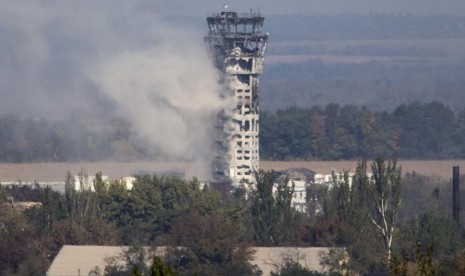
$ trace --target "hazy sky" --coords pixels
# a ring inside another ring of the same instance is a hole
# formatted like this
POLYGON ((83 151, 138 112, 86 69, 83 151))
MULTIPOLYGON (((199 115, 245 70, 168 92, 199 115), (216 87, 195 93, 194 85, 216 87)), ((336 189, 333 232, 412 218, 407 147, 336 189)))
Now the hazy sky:
POLYGON ((267 14, 278 14, 327 13, 342 13, 351 12, 358 13, 381 12, 395 12, 420 14, 424 15, 437 14, 450 14, 465 15, 465 0, 286 0, 232 0, 228 1, 208 0, 183 1, 179 0, 159 0, 158 3, 162 13, 175 13, 197 15, 204 15, 219 9, 226 4, 238 11, 247 11, 251 8, 255 9, 259 7, 262 13, 267 14))
POLYGON ((200 47, 200 52, 204 51, 202 37, 206 30, 205 15, 220 11, 226 2, 232 9, 245 12, 259 8, 264 15, 307 13, 334 13, 353 12, 358 13, 381 12, 408 12, 418 14, 435 14, 444 13, 465 15, 465 0, 278 0, 232 0, 228 1, 210 0, 80 0, 76 1, 66 0, 61 1, 53 0, 0 0, 0 113, 17 112, 27 115, 52 115, 69 113, 70 109, 82 110, 91 106, 99 89, 95 82, 89 79, 88 72, 93 68, 126 52, 136 52, 158 47, 162 41, 172 41, 172 36, 184 39, 181 44, 187 47, 181 53, 189 52, 191 48, 200 47), (184 26, 171 26, 174 13, 193 16, 198 24, 189 29, 184 26), (186 34, 190 35, 189 40, 185 40, 186 34))
MULTIPOLYGON (((209 58, 202 39, 205 31, 182 27, 174 27, 158 14, 160 9, 159 2, 139 0, 80 0, 76 1, 36 0, 0 1, 0 114, 11 113, 23 116, 55 119, 92 114, 99 119, 109 114, 123 117, 130 122, 134 131, 149 144, 147 150, 174 160, 185 158, 204 164, 197 172, 197 176, 205 176, 209 170, 212 137, 211 133, 215 114, 225 107, 235 103, 220 97, 215 71, 209 58)), ((105 122, 103 118, 100 124, 104 130, 105 122)))

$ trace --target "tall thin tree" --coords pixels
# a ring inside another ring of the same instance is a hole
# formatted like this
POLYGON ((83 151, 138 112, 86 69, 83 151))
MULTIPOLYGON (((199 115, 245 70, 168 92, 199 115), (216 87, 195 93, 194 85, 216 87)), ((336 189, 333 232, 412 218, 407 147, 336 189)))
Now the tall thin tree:
POLYGON ((397 220, 397 213, 402 202, 401 189, 401 169, 397 164, 396 160, 386 162, 383 157, 378 157, 372 165, 373 181, 374 188, 373 191, 373 198, 374 202, 371 214, 371 221, 376 227, 383 240, 383 243, 386 250, 386 254, 387 262, 389 263, 391 259, 391 251, 395 225, 397 220))

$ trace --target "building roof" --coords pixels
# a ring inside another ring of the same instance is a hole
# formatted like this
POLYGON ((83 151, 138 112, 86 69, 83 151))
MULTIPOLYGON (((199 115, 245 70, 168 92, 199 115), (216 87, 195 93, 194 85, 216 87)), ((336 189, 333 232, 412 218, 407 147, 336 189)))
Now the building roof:
POLYGON ((310 270, 321 272, 324 270, 320 262, 321 258, 321 254, 327 254, 331 248, 323 247, 251 247, 255 250, 254 259, 251 263, 258 266, 263 273, 263 275, 270 275, 272 271, 276 271, 276 267, 284 264, 285 260, 291 258, 293 261, 298 259, 301 266, 310 270))
POLYGON ((88 275, 90 271, 96 267, 99 267, 102 272, 106 265, 105 260, 106 258, 119 256, 128 248, 123 246, 82 246, 64 245, 59 252, 53 261, 47 272, 47 275, 65 276, 84 275, 88 275))
MULTIPOLYGON (((92 246, 88 245, 84 246, 64 245, 53 261, 47 272, 47 276, 68 276, 87 275, 97 267, 103 272, 107 264, 106 259, 113 257, 119 257, 130 247, 124 246, 92 246)), ((299 259, 299 263, 303 266, 311 270, 322 271, 323 267, 320 264, 320 255, 328 252, 330 248, 302 247, 252 247, 251 249, 255 251, 254 255, 254 259, 251 263, 258 266, 263 272, 263 275, 270 275, 271 271, 275 270, 276 266, 282 264, 284 259, 291 257, 294 259, 299 259)), ((158 247, 155 253, 157 255, 163 255, 167 247, 158 247)), ((121 260, 121 265, 125 265, 121 260)))

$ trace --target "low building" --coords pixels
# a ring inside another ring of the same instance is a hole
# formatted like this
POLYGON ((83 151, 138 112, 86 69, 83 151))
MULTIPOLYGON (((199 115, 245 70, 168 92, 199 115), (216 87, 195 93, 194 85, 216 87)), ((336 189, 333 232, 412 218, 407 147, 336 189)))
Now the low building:
MULTIPOLYGON (((68 276, 89 275, 90 272, 104 272, 106 266, 110 263, 113 265, 124 267, 125 263, 121 255, 130 248, 126 246, 99 246, 87 245, 83 246, 69 245, 64 245, 54 259, 47 272, 46 276, 68 276)), ((324 272, 326 268, 321 264, 322 256, 329 254, 331 248, 325 247, 251 247, 254 252, 251 264, 257 265, 264 275, 269 275, 285 262, 291 260, 297 262, 303 267, 313 271, 324 272)), ((158 256, 163 256, 166 251, 166 247, 156 247, 153 253, 158 256)), ((146 258, 147 265, 151 262, 151 258, 146 258)), ((151 250, 148 246, 143 248, 148 252, 151 250)))

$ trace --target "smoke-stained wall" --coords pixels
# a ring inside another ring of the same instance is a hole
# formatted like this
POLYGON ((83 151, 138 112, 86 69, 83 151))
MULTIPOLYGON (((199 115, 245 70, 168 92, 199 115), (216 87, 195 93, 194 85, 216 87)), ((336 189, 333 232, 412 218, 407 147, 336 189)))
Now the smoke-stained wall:
POLYGON ((229 10, 226 5, 222 12, 207 17, 208 33, 204 38, 214 63, 221 75, 220 81, 224 86, 222 94, 233 96, 235 104, 233 109, 224 109, 219 115, 215 127, 215 152, 212 176, 216 182, 232 181, 233 185, 239 185, 244 182, 255 183, 255 174, 259 169, 259 117, 258 80, 263 70, 264 55, 269 34, 261 31, 264 19, 260 14, 251 10, 250 13, 239 13, 229 10))

